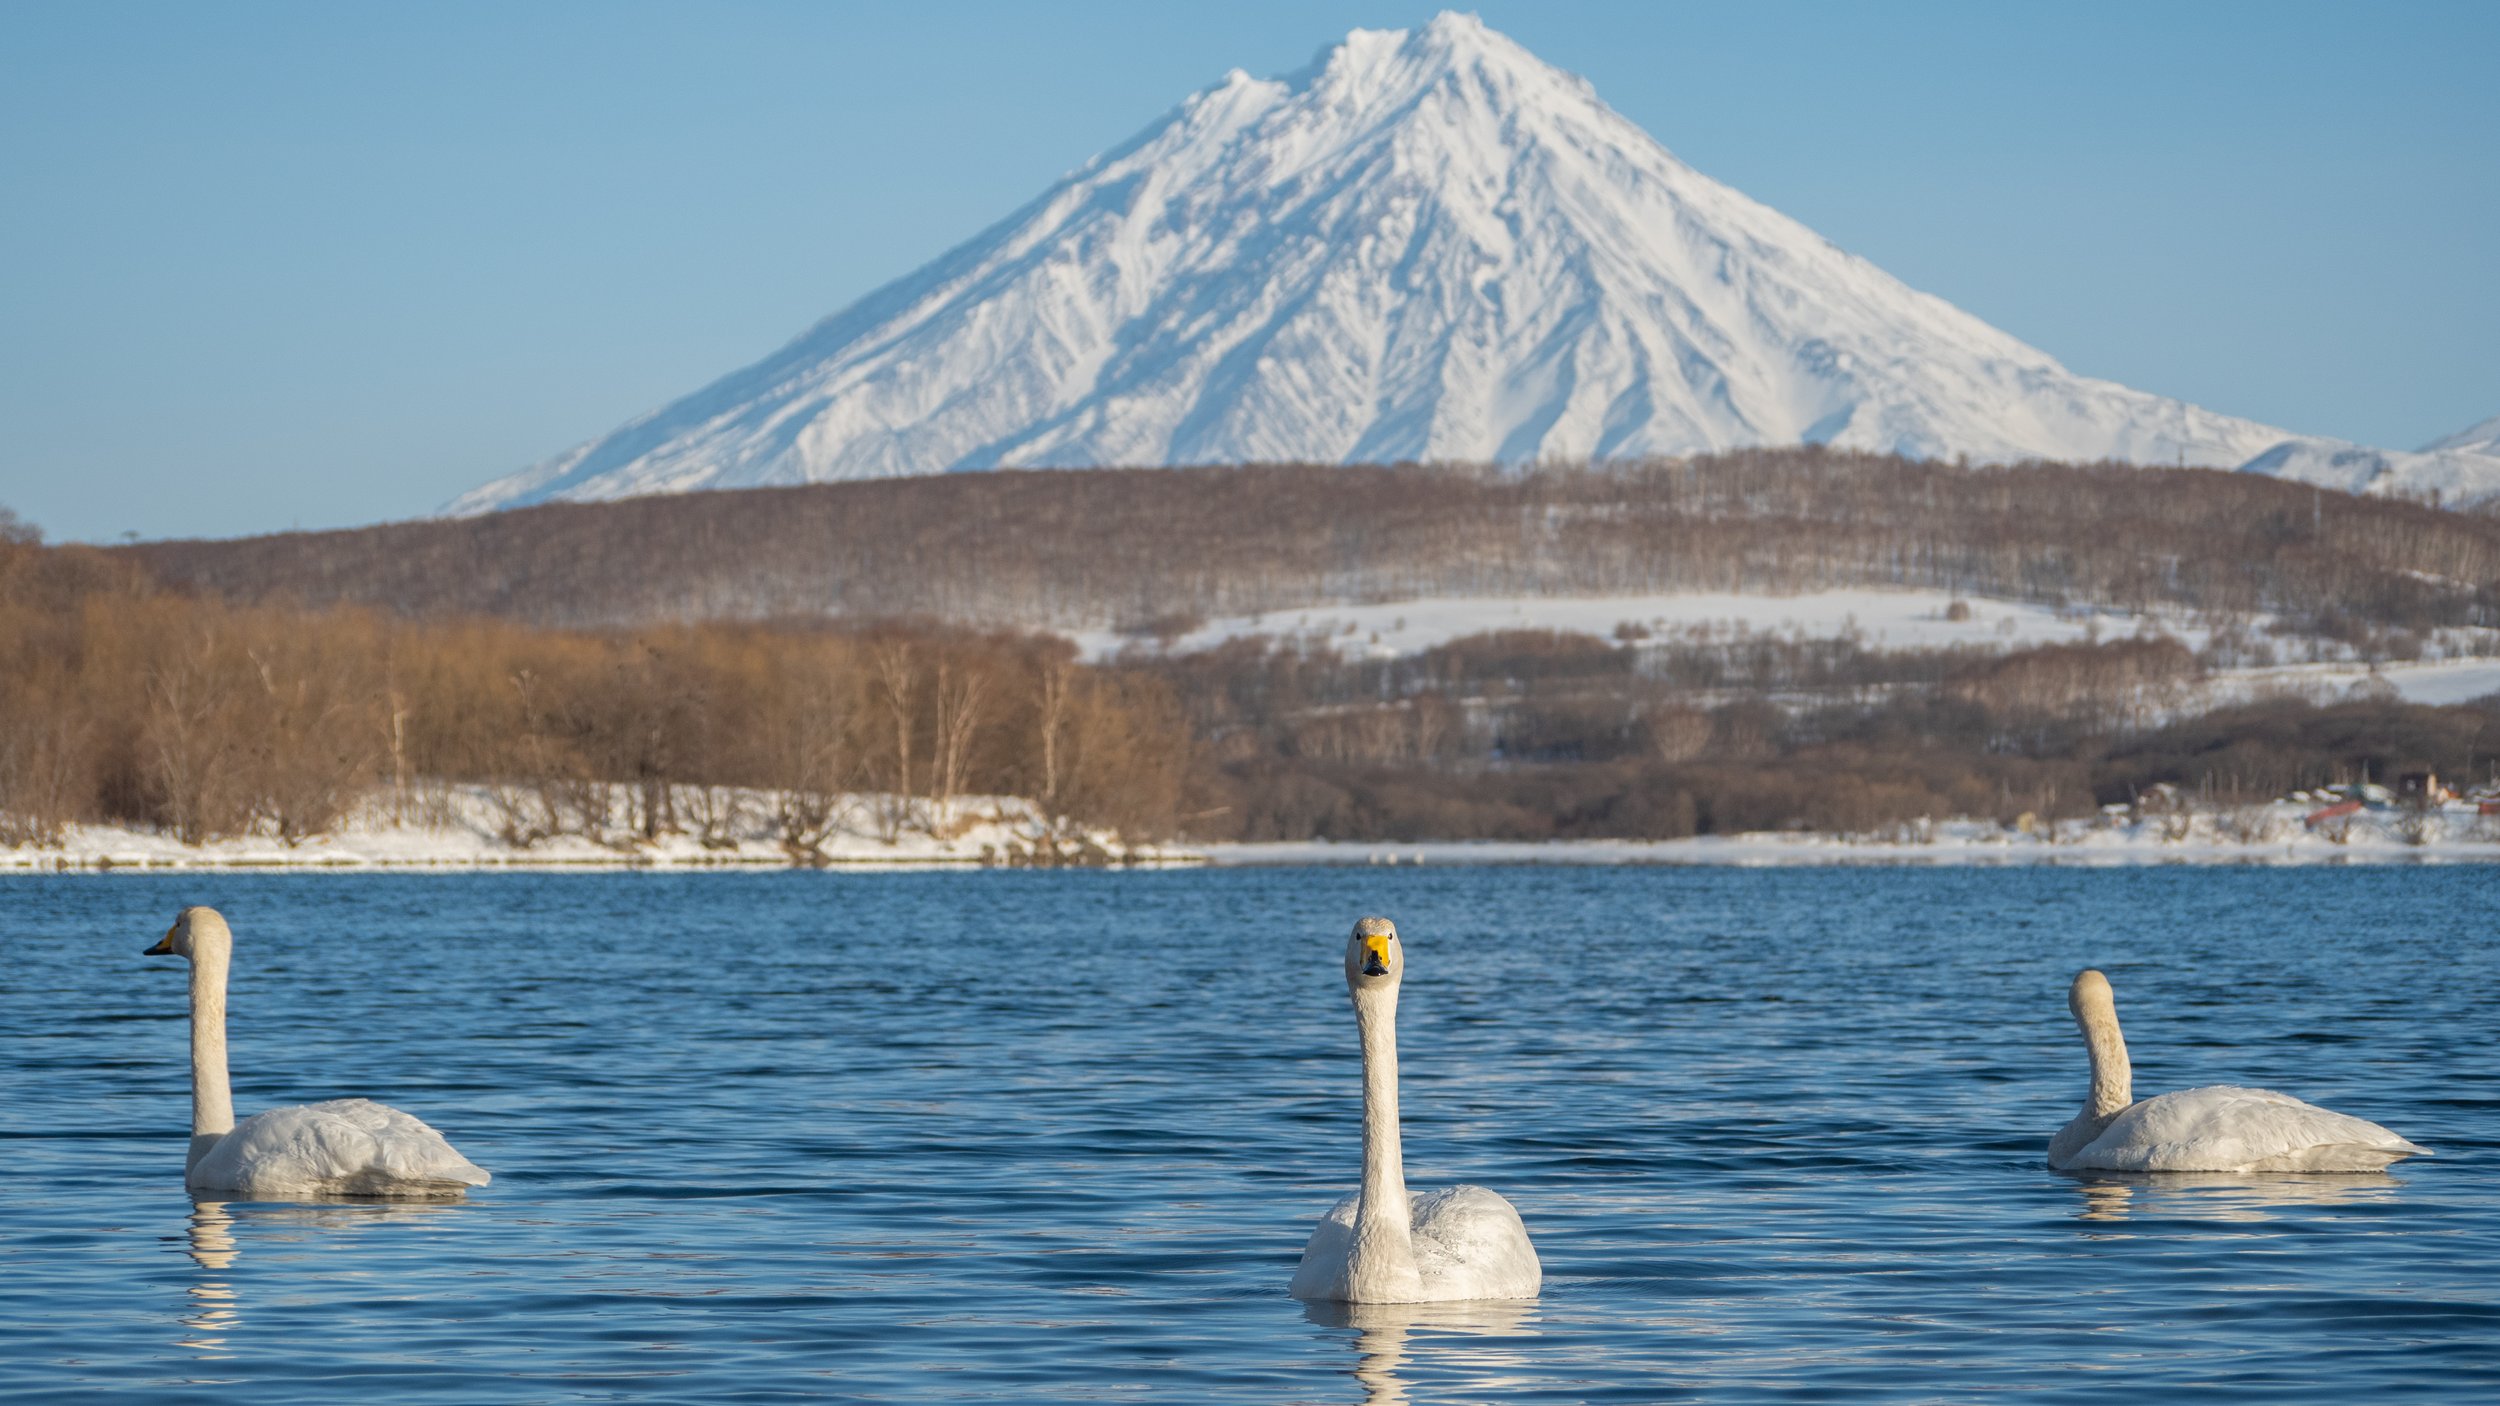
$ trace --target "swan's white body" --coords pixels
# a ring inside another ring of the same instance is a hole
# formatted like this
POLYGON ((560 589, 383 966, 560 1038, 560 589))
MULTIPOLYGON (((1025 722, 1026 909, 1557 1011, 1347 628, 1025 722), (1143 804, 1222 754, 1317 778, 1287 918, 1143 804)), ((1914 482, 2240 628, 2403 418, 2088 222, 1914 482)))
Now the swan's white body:
POLYGON ((1516 1209, 1498 1193, 1470 1184, 1410 1197, 1405 1185, 1398 1123, 1395 1009, 1402 962, 1393 927, 1381 918, 1359 922, 1346 964, 1362 1043, 1364 1079, 1362 1188, 1333 1207, 1313 1230, 1289 1289, 1296 1298, 1351 1303, 1403 1303, 1534 1298, 1541 1286, 1541 1266, 1516 1209))
POLYGON ((2382 1126, 2271 1091, 2228 1086, 2188 1089, 2137 1101, 2131 1098, 2131 1070, 2108 982, 2097 970, 2079 974, 2070 991, 2070 1007, 2085 1037, 2092 1064, 2092 1086, 2083 1111, 2051 1140, 2048 1163, 2055 1169, 2139 1172, 2376 1172, 2398 1159, 2427 1151, 2382 1126))
POLYGON ((1499 1194, 1481 1186, 1464 1184, 1407 1197, 1411 1284, 1403 1274, 1363 1275, 1353 1254, 1364 1195, 1359 1192, 1343 1198, 1322 1219, 1308 1242, 1290 1289, 1295 1297, 1361 1303, 1398 1303, 1532 1298, 1541 1288, 1541 1266, 1515 1207, 1499 1194))
POLYGON ((150 955, 183 955, 190 960, 193 1125, 185 1182, 192 1191, 230 1193, 246 1199, 303 1199, 336 1196, 456 1196, 490 1181, 490 1175, 463 1157, 433 1128, 409 1114, 360 1098, 268 1110, 237 1123, 233 1117, 226 1049, 225 998, 231 951, 231 931, 214 909, 188 908, 150 955))
POLYGON ((203 1151, 187 1171, 186 1182, 193 1190, 241 1192, 261 1200, 326 1195, 455 1195, 488 1183, 490 1175, 461 1156, 435 1129, 410 1114, 364 1099, 345 1099, 264 1111, 245 1119, 203 1151))

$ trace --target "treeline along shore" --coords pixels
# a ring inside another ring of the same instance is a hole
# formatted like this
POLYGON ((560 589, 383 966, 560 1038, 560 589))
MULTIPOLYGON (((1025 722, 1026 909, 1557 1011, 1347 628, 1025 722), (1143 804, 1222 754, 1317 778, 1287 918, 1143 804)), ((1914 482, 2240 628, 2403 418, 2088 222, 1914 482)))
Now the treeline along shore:
POLYGON ((783 840, 795 857, 814 851, 863 791, 892 802, 874 824, 945 825, 960 797, 1027 796, 1048 820, 1148 837, 1170 832, 1191 747, 1179 712, 1158 680, 1080 666, 1064 640, 921 625, 660 625, 638 631, 561 631, 474 617, 414 620, 362 608, 240 604, 159 589, 125 556, 35 545, 22 529, 0 539, 0 844, 56 844, 66 826, 89 821, 158 827, 190 842, 261 833, 292 843, 328 832, 378 793, 399 799, 417 824, 440 782, 487 783, 514 846, 570 832, 623 840, 728 833, 736 791, 770 793, 783 840))
POLYGON ((2320 491, 2257 476, 2098 465, 1978 469, 1816 450, 1766 450, 1669 463, 1512 469, 1430 466, 1020 472, 688 495, 232 541, 47 548, 20 526, 0 544, 0 842, 40 843, 80 820, 157 826, 184 837, 321 834, 362 797, 450 781, 495 788, 516 844, 623 810, 635 832, 701 834, 724 786, 775 795, 796 852, 837 795, 900 796, 893 823, 929 823, 965 794, 1023 795, 1046 816, 1143 840, 1664 838, 1789 827, 1862 832, 1952 816, 2076 818, 2166 785, 2227 804, 2416 770, 2477 779, 2500 757, 2500 704, 2410 705, 2385 688, 2255 691, 2217 686, 2255 666, 2328 658, 2366 664, 2500 650, 2500 518, 2320 491), (1309 640, 1252 636, 1185 653, 1155 647, 1210 617, 1424 597, 1794 591, 1911 588, 2197 621, 2192 642, 2151 630, 2039 646, 1885 649, 1864 640, 1622 628, 1608 636, 1492 631, 1393 658, 1352 657, 1309 640), (1088 664, 1049 629, 1126 629, 1137 647, 1088 664))

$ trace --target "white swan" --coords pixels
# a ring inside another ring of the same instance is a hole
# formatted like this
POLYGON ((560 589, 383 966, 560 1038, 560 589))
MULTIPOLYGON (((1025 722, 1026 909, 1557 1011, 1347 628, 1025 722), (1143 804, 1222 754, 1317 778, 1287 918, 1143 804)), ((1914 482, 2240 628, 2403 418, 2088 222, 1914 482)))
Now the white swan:
POLYGON ((162 939, 143 955, 179 955, 190 961, 193 1122, 185 1183, 194 1191, 234 1193, 246 1199, 300 1199, 339 1195, 447 1197, 489 1183, 490 1175, 454 1151, 437 1131, 409 1114, 360 1098, 269 1110, 235 1123, 227 1067, 225 1003, 232 942, 229 926, 215 909, 193 906, 184 910, 162 939))
POLYGON ((2074 978, 2068 1005, 2086 1040, 2093 1077, 2084 1110, 2051 1140, 2048 1164, 2058 1170, 2237 1172, 2268 1171, 2377 1172, 2399 1158, 2428 1152, 2378 1124, 2323 1109, 2273 1091, 2226 1086, 2188 1089, 2133 1102, 2130 1067, 2109 983, 2100 971, 2087 969, 2074 978))
POLYGON ((1387 918, 1364 918, 1355 924, 1344 962, 1360 1034, 1364 1067, 1362 1183, 1359 1192, 1342 1200, 1323 1217, 1307 1244, 1289 1290, 1295 1298, 1352 1303, 1403 1303, 1531 1298, 1541 1287, 1541 1266, 1519 1215, 1505 1197, 1470 1184, 1413 1197, 1405 1189, 1398 1122, 1395 1012, 1404 959, 1394 926, 1387 918))

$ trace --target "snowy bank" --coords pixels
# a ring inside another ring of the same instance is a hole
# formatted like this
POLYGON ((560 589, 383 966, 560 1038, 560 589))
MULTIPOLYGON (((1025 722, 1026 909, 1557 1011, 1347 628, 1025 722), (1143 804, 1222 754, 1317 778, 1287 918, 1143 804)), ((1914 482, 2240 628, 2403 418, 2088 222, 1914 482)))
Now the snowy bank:
POLYGON ((531 797, 483 785, 431 788, 411 803, 377 793, 334 831, 289 845, 272 834, 227 838, 190 846, 167 832, 112 826, 71 825, 57 846, 0 848, 0 873, 52 870, 271 869, 334 870, 598 869, 836 866, 849 869, 1000 865, 1157 864, 1194 861, 1191 853, 1126 843, 1114 834, 1048 825, 1030 802, 1010 797, 962 797, 941 808, 928 800, 869 794, 832 797, 808 832, 812 845, 793 845, 783 822, 781 795, 723 788, 679 788, 679 829, 647 839, 631 822, 622 787, 601 822, 541 834, 531 797))
POLYGON ((962 798, 937 815, 926 801, 865 794, 841 798, 818 844, 801 852, 784 841, 773 793, 715 791, 705 802, 712 838, 673 832, 647 841, 621 822, 602 828, 598 839, 573 831, 520 842, 513 837, 514 797, 478 785, 434 790, 422 806, 394 806, 378 795, 336 832, 290 846, 273 836, 241 837, 188 846, 164 831, 74 825, 54 847, 0 848, 0 873, 95 870, 279 869, 308 871, 658 869, 831 867, 854 871, 993 866, 1644 865, 1687 866, 2301 864, 2500 862, 2500 817, 2480 815, 2470 802, 2424 812, 2384 806, 2312 825, 2313 803, 2289 801, 2007 828, 1985 820, 1927 822, 1866 836, 1774 831, 1668 840, 1241 842, 1189 845, 1128 844, 1111 833, 1047 826, 1030 803, 1013 797, 962 798))
POLYGON ((2280 804, 2229 811, 2153 817, 2121 823, 2075 822, 2023 831, 1976 820, 1905 827, 1895 834, 1849 836, 1800 832, 1764 832, 1655 841, 1627 840, 1231 843, 1202 846, 1205 861, 1219 867, 1338 865, 1666 865, 1693 866, 1978 865, 2364 864, 2500 862, 2500 823, 2461 809, 2419 817, 2391 810, 2311 829, 2297 805, 2280 804))

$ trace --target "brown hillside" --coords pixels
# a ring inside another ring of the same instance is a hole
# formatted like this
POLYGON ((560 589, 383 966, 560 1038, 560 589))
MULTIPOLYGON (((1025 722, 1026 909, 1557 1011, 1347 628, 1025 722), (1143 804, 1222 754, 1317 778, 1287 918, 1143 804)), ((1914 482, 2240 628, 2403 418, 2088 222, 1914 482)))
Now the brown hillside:
POLYGON ((1282 610, 1326 600, 1536 592, 1602 594, 1694 589, 1783 592, 1843 585, 1917 586, 2045 600, 2275 612, 2319 630, 2500 623, 2500 519, 2327 492, 2258 476, 2107 465, 1975 469, 1804 448, 1610 468, 1549 467, 1510 473, 1454 466, 1314 466, 992 473, 682 495, 236 540, 160 542, 121 548, 164 584, 236 600, 373 605, 410 615, 488 614, 568 628, 704 619, 919 616, 1063 627, 1282 610))

